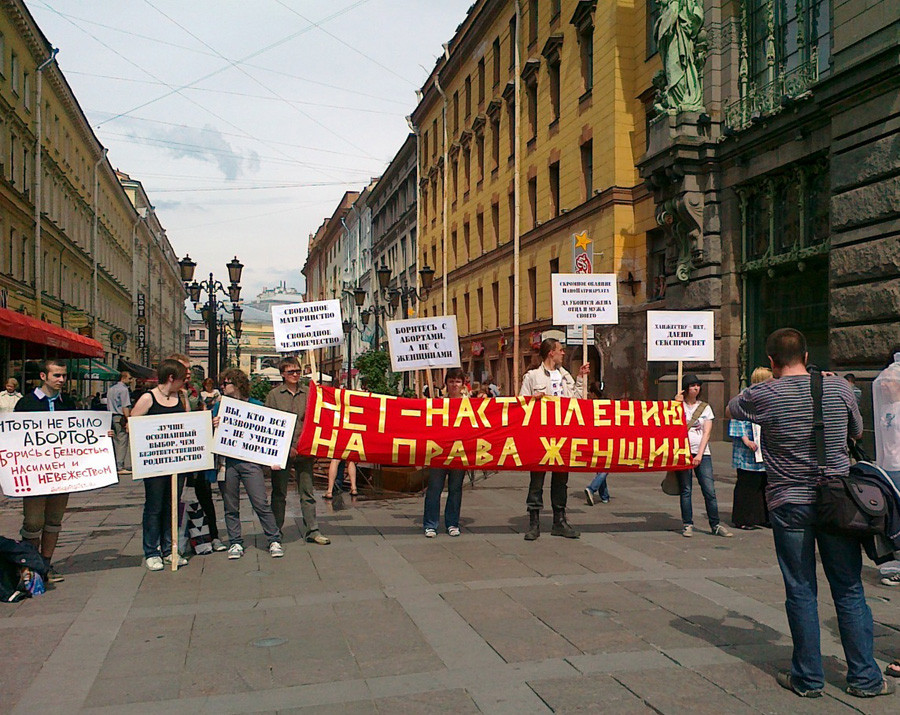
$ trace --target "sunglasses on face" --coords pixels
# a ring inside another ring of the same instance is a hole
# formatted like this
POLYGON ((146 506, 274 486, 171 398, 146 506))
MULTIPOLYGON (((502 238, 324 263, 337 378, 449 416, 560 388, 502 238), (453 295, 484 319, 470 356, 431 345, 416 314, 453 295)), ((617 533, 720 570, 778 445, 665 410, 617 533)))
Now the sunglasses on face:
POLYGON ((222 380, 221 386, 223 387, 227 385, 232 385, 233 383, 232 381, 224 380, 223 382, 222 380))

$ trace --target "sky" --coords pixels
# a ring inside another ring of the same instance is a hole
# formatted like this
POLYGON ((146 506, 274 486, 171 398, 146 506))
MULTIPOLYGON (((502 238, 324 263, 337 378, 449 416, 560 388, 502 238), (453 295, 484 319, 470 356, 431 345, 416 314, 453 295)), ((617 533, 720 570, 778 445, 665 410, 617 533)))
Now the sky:
POLYGON ((227 282, 226 263, 236 254, 245 265, 242 298, 251 299, 264 287, 280 283, 301 289, 308 238, 333 211, 345 190, 361 190, 386 167, 410 131, 405 118, 415 108, 415 90, 421 87, 473 0, 24 0, 51 45, 59 49, 58 63, 114 167, 142 182, 178 257, 191 254, 200 277, 214 271, 216 279, 227 282))

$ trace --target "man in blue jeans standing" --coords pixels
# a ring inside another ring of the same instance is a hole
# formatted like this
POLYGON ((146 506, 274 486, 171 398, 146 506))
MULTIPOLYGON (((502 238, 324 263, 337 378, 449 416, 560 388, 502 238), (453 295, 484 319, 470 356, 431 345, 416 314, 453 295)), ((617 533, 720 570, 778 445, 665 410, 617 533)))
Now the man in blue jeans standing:
MULTIPOLYGON (((894 685, 883 678, 873 656, 873 617, 865 599, 861 576, 862 560, 859 540, 823 532, 816 528, 816 486, 819 473, 813 427, 813 402, 807 370, 807 347, 804 335, 791 327, 774 331, 767 340, 766 349, 775 379, 753 385, 729 402, 727 416, 762 425, 762 447, 768 475, 767 500, 777 556, 786 590, 786 610, 794 645, 791 670, 777 673, 778 684, 802 697, 820 697, 825 685, 820 645, 815 552, 817 544, 837 613, 840 636, 848 666, 847 693, 862 698, 894 693, 894 685)), ((826 477, 847 476, 850 465, 846 438, 862 436, 862 419, 851 388, 846 381, 833 375, 824 377, 823 413, 825 425, 826 477)))

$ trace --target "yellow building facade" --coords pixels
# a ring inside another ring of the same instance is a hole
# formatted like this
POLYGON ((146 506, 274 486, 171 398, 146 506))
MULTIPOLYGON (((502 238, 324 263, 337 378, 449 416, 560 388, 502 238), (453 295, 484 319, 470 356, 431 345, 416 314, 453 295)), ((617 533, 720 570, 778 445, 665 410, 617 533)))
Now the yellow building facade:
POLYGON ((434 286, 423 309, 429 314, 457 315, 464 367, 478 380, 491 373, 506 394, 517 392, 515 381, 537 360, 534 347, 544 337, 563 337, 564 326, 552 325, 551 274, 573 272, 573 234, 586 232, 593 243, 594 273, 615 273, 619 281, 620 326, 600 329, 589 354, 595 379, 601 376, 618 395, 628 395, 627 363, 629 347, 646 308, 647 232, 656 227, 653 202, 634 166, 646 147, 645 112, 659 60, 648 48, 646 6, 642 0, 597 3, 593 0, 522 0, 520 12, 510 0, 480 0, 473 5, 422 88, 421 99, 412 117, 419 138, 419 265, 436 269, 434 286), (514 366, 514 241, 517 219, 520 242, 519 293, 520 358, 514 366))

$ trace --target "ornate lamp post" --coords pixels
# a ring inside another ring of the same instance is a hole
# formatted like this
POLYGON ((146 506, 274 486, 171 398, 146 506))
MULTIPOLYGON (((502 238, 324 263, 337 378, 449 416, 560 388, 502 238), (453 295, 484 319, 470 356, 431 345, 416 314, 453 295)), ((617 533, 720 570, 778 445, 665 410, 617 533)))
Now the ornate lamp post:
MULTIPOLYGON (((243 309, 239 305, 241 288, 240 282, 243 265, 235 256, 226 266, 228 271, 230 284, 227 288, 210 273, 207 281, 197 282, 194 278, 195 263, 188 255, 180 261, 181 278, 196 309, 201 315, 208 332, 208 364, 207 377, 217 378, 219 368, 219 310, 234 316, 235 329, 239 329, 243 309), (228 297, 232 304, 230 309, 223 303, 218 301, 219 293, 228 297), (201 307, 201 294, 205 290, 207 294, 207 302, 201 307)), ((227 345, 222 350, 224 359, 227 345)))
MULTIPOLYGON (((390 288, 391 270, 383 263, 376 271, 379 288, 375 293, 374 307, 361 312, 361 316, 370 315, 375 315, 375 347, 379 349, 378 330, 378 318, 393 315, 402 301, 405 318, 409 305, 414 305, 416 300, 425 301, 433 284, 435 271, 426 264, 419 272, 422 288, 418 291, 413 287, 390 288), (386 306, 379 305, 379 297, 386 302, 386 306)), ((361 306, 361 302, 357 302, 357 306, 361 306)))

